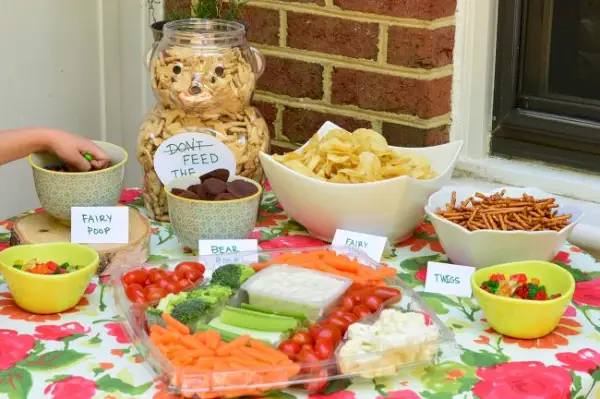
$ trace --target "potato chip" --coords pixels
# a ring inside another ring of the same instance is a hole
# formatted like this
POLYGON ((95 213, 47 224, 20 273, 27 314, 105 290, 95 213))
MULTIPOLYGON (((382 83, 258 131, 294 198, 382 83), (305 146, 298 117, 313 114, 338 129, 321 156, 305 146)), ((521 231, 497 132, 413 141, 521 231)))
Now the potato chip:
POLYGON ((352 133, 342 129, 330 130, 323 138, 315 133, 299 153, 292 152, 282 155, 273 155, 274 159, 289 168, 310 177, 335 183, 363 183, 384 180, 400 176, 408 176, 421 180, 432 179, 438 175, 432 168, 430 161, 421 155, 407 151, 401 153, 388 145, 384 136, 370 129, 359 129, 352 133))

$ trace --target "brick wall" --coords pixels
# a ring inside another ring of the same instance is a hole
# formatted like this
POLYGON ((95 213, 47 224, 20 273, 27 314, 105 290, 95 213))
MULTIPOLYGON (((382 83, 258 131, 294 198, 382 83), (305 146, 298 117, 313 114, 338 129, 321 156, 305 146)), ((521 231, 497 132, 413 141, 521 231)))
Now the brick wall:
POLYGON ((267 69, 258 84, 254 102, 265 116, 272 130, 274 150, 278 152, 293 148, 310 138, 325 120, 330 120, 350 130, 362 127, 370 127, 383 133, 394 146, 425 146, 448 142, 454 37, 455 0, 251 0, 242 15, 249 25, 249 39, 266 57, 267 69))

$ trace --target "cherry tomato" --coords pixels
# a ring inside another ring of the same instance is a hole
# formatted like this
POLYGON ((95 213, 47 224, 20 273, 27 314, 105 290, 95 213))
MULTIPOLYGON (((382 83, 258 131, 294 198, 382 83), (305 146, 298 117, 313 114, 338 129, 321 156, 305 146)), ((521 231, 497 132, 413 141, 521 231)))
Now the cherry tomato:
POLYGON ((356 303, 351 296, 347 296, 343 298, 342 303, 342 308, 347 310, 350 311, 353 309, 356 304, 356 303))
POLYGON ((330 324, 338 327, 343 334, 347 329, 349 325, 348 321, 341 317, 337 316, 332 316, 332 317, 328 319, 328 324, 330 324))
MULTIPOLYGON (((329 324, 323 326, 318 332, 315 341, 318 342, 321 340, 327 340, 336 345, 342 338, 342 334, 340 329, 337 325, 329 324)), ((318 354, 318 352, 315 344, 315 350, 318 354)))
POLYGON ((326 360, 332 357, 334 349, 334 347, 333 343, 329 340, 323 339, 318 339, 315 345, 315 352, 318 357, 322 360, 326 360))
POLYGON ((358 318, 360 320, 367 316, 371 314, 370 310, 364 305, 357 305, 353 310, 353 312, 358 318))
POLYGON ((352 313, 347 313, 341 316, 341 317, 349 323, 349 325, 350 325, 358 321, 358 316, 352 313))
POLYGON ((145 286, 144 287, 144 291, 148 292, 149 291, 156 288, 160 288, 161 287, 157 284, 156 284, 152 283, 154 284, 149 284, 145 286))
POLYGON ((184 274, 184 278, 185 278, 191 281, 191 282, 195 282, 203 278, 203 273, 202 273, 197 270, 193 270, 189 271, 184 274))
POLYGON ((140 268, 142 269, 137 269, 130 271, 123 276, 123 283, 127 285, 134 283, 140 284, 140 285, 144 283, 148 277, 148 273, 146 269, 140 268))
POLYGON ((155 284, 166 276, 166 274, 163 270, 156 268, 154 268, 150 270, 148 278, 150 282, 155 284))
POLYGON ((370 296, 365 297, 363 301, 363 303, 372 313, 376 312, 381 308, 382 304, 383 303, 381 298, 377 296, 373 295, 368 295, 370 296))
POLYGON ((159 288, 152 289, 147 291, 146 296, 146 300, 149 302, 157 302, 161 299, 167 295, 167 291, 163 288, 157 287, 159 288))
POLYGON ((192 270, 195 270, 200 272, 203 273, 205 272, 205 267, 203 264, 196 262, 181 262, 176 266, 175 270, 177 271, 179 270, 184 272, 192 270))
POLYGON ((373 292, 373 294, 379 297, 384 301, 386 300, 400 295, 400 291, 397 289, 389 287, 376 287, 373 292))
POLYGON ((309 332, 302 331, 295 333, 292 337, 292 339, 300 345, 308 344, 312 344, 313 340, 309 332))
POLYGON ((353 299, 355 300, 356 304, 362 303, 362 302, 366 296, 372 295, 376 287, 372 286, 366 286, 366 287, 353 293, 353 299))
MULTIPOLYGON (((343 308, 338 308, 332 312, 331 316, 342 316, 348 312, 348 311, 343 308)), ((349 310, 350 312, 353 310, 349 310)))
POLYGON ((137 299, 141 299, 145 302, 145 293, 143 288, 140 284, 134 283, 131 284, 126 287, 126 292, 127 296, 131 301, 136 302, 137 299))
POLYGON ((162 278, 164 279, 159 280, 157 285, 162 288, 167 287, 165 286, 172 282, 167 278, 162 278))
POLYGON ((315 380, 307 383, 304 386, 305 390, 310 394, 317 394, 323 390, 327 387, 329 374, 326 369, 321 369, 316 373, 315 380))
POLYGON ((300 351, 303 352, 303 351, 306 352, 306 351, 310 352, 314 352, 314 348, 312 344, 312 343, 310 344, 302 344, 301 347, 300 351))
POLYGON ((315 341, 318 337, 320 332, 323 328, 323 324, 315 324, 309 328, 309 333, 313 343, 315 341))
POLYGON ((281 352, 285 353, 291 360, 295 359, 297 354, 300 352, 301 346, 296 342, 290 339, 289 339, 280 343, 279 347, 278 348, 281 352))
POLYGON ((179 292, 179 288, 177 284, 179 283, 175 282, 168 282, 167 280, 167 284, 163 287, 168 293, 175 293, 179 292))
POLYGON ((179 280, 177 284, 178 284, 178 288, 179 290, 183 290, 191 286, 192 282, 184 278, 180 280, 179 280))
POLYGON ((301 350, 297 356, 297 360, 301 363, 302 373, 316 374, 320 369, 319 364, 321 360, 320 359, 315 352, 311 349, 312 350, 301 350))

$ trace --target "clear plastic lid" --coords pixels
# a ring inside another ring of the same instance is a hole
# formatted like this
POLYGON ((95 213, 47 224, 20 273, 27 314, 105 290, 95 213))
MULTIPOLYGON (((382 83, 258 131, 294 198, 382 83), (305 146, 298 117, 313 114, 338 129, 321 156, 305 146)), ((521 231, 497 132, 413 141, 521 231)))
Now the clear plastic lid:
MULTIPOLYGON (((383 302, 383 309, 364 317, 351 326, 328 360, 305 362, 277 361, 261 366, 246 367, 238 364, 238 368, 224 370, 214 369, 207 371, 194 369, 190 367, 179 367, 169 360, 150 339, 146 324, 145 307, 130 302, 121 283, 121 278, 126 272, 139 267, 155 267, 160 266, 172 268, 182 261, 199 261, 208 265, 214 264, 213 256, 203 257, 189 257, 149 263, 142 265, 124 265, 113 275, 115 302, 126 320, 125 327, 140 353, 158 375, 163 376, 172 391, 185 397, 217 397, 221 393, 223 397, 256 395, 264 391, 294 387, 322 386, 321 382, 356 377, 370 378, 394 374, 412 367, 439 361, 443 358, 458 356, 459 350, 453 334, 419 296, 416 292, 395 276, 385 278, 385 285, 401 291, 401 300, 383 302), (407 332, 418 319, 410 313, 417 313, 423 324, 417 327, 426 331, 419 340, 407 332), (357 342, 356 337, 368 341, 370 327, 377 331, 371 336, 383 338, 375 342, 357 342), (390 316, 381 322, 385 325, 376 326, 383 311, 390 316), (394 334, 391 339, 386 339, 385 334, 394 334), (364 326, 355 327, 357 322, 364 326)), ((286 249, 239 253, 240 263, 254 264, 258 254, 259 262, 264 264, 277 259, 283 255, 306 254, 327 250, 346 256, 375 270, 385 266, 374 262, 363 252, 350 248, 322 247, 318 248, 286 249)), ((322 310, 318 323, 332 316, 337 308, 331 306, 322 310)), ((330 296, 331 304, 335 304, 340 294, 330 296)), ((204 276, 209 279, 213 270, 208 268, 204 276)), ((268 271, 268 267, 258 272, 255 276, 268 271)), ((251 292, 253 283, 248 283, 251 292)))

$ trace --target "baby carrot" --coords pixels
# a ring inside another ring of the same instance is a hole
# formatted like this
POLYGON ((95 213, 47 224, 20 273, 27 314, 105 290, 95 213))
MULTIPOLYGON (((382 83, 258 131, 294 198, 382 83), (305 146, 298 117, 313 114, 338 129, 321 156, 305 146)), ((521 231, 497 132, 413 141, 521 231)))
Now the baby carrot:
POLYGON ((192 336, 183 336, 180 341, 182 345, 190 349, 201 349, 209 352, 212 353, 212 350, 211 350, 205 345, 199 341, 199 340, 192 336))
POLYGON ((389 277, 396 276, 397 272, 398 271, 394 268, 390 267, 382 267, 384 268, 375 269, 375 271, 376 275, 380 277, 380 279, 382 279, 386 277, 389 277))
POLYGON ((271 357, 277 359, 281 361, 283 360, 288 361, 289 359, 287 355, 267 345, 260 341, 256 340, 250 340, 250 347, 265 354, 266 356, 271 357))
POLYGON ((228 356, 239 347, 246 346, 250 339, 250 335, 243 335, 226 344, 217 349, 217 356, 228 356))
POLYGON ((219 346, 221 340, 220 339, 220 334, 216 331, 210 330, 204 332, 205 336, 206 344, 207 347, 213 350, 216 350, 219 346))
POLYGON ((179 332, 184 335, 188 335, 191 333, 190 332, 189 328, 174 318, 169 314, 165 312, 163 312, 162 316, 163 320, 167 323, 168 326, 172 327, 179 332))

